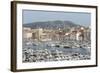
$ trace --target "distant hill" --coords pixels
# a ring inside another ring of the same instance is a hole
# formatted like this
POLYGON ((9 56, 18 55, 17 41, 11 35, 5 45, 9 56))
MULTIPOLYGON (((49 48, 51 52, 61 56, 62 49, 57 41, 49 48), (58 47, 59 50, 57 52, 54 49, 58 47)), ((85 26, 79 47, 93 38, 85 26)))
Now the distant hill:
POLYGON ((39 28, 52 29, 56 29, 61 28, 59 29, 67 28, 76 27, 81 25, 78 25, 70 21, 64 21, 56 20, 54 21, 48 21, 40 22, 36 22, 25 24, 23 24, 23 27, 27 27, 35 29, 33 28, 39 28))

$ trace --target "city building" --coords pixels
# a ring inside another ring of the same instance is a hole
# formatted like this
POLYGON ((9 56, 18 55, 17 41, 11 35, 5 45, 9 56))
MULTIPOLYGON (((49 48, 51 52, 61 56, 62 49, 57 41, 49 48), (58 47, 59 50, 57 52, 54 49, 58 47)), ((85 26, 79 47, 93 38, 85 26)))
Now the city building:
POLYGON ((70 29, 70 31, 69 32, 65 32, 61 29, 56 30, 58 29, 47 29, 39 28, 33 29, 24 27, 23 30, 23 37, 27 39, 31 39, 39 41, 61 41, 68 40, 79 41, 90 40, 91 37, 90 36, 91 32, 90 34, 90 28, 86 28, 82 27, 78 28, 74 28, 70 29))

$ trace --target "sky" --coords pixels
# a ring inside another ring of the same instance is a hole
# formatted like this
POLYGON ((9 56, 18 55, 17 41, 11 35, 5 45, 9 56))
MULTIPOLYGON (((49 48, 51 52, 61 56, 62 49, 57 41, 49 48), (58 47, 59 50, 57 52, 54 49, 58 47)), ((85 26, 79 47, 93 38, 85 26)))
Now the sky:
POLYGON ((63 20, 70 21, 71 21, 75 23, 76 24, 78 24, 84 26, 89 26, 91 23, 91 14, 90 13, 76 12, 60 12, 56 11, 58 12, 54 11, 43 11, 29 10, 23 10, 22 16, 23 18, 22 17, 23 21, 23 24, 32 23, 33 22, 46 21, 62 20, 65 21, 63 20))

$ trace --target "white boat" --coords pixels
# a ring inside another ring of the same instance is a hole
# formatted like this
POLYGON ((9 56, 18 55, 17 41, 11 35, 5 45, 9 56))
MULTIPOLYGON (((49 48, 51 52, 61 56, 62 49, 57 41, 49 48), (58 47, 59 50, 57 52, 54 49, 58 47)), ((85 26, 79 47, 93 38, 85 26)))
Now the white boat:
POLYGON ((26 45, 32 45, 32 42, 27 42, 26 45))
POLYGON ((56 45, 54 44, 47 44, 48 47, 54 47, 56 45))

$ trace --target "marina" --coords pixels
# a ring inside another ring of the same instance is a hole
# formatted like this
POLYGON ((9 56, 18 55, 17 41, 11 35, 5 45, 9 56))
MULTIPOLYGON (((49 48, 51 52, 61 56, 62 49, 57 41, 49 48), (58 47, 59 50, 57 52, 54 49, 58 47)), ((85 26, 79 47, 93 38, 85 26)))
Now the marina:
POLYGON ((89 45, 91 43, 87 42, 84 41, 84 42, 69 41, 65 43, 57 41, 56 42, 52 41, 53 42, 47 41, 49 42, 45 41, 47 42, 37 42, 33 41, 33 43, 31 40, 31 42, 27 40, 28 41, 24 41, 23 44, 24 48, 23 46, 23 61, 24 63, 31 62, 41 62, 56 61, 60 61, 67 60, 65 61, 78 60, 89 60, 90 58, 91 52, 90 54, 91 47, 90 49, 89 45), (70 44, 73 43, 75 44, 70 44), (69 44, 71 45, 68 45, 69 44))

